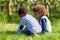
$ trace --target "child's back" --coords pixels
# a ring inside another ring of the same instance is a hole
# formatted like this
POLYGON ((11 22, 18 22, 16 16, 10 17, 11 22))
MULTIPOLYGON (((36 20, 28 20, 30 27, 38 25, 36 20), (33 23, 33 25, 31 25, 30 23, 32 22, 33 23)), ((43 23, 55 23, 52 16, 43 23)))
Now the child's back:
POLYGON ((22 20, 20 25, 22 25, 26 24, 26 28, 33 33, 41 33, 42 30, 41 27, 35 18, 28 14, 26 14, 23 18, 22 16, 22 20))

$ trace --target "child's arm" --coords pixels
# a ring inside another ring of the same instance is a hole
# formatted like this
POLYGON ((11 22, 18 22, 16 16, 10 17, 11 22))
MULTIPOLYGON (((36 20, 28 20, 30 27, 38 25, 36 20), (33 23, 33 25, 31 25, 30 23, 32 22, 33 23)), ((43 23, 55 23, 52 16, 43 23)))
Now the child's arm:
POLYGON ((23 30, 24 25, 26 24, 26 21, 23 17, 20 24, 20 25, 17 31, 17 34, 20 34, 23 30))
POLYGON ((18 31, 17 29, 17 34, 20 34, 23 28, 23 25, 19 26, 18 31))
POLYGON ((47 22, 45 18, 42 18, 41 20, 42 28, 42 32, 45 32, 46 30, 46 26, 47 22))

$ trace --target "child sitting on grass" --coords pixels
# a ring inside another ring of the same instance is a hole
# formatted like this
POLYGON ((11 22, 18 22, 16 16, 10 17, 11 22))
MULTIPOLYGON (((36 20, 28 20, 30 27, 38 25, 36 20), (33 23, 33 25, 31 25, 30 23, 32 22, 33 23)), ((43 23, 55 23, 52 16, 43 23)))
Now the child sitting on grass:
POLYGON ((41 24, 42 29, 42 33, 51 33, 52 31, 51 25, 50 21, 47 16, 48 13, 46 8, 44 7, 46 6, 40 5, 36 5, 33 9, 33 11, 35 15, 39 21, 40 26, 41 24))
POLYGON ((17 34, 21 34, 19 33, 23 32, 28 35, 34 34, 38 34, 41 33, 42 29, 38 22, 34 17, 29 14, 28 15, 28 11, 27 8, 21 7, 20 9, 19 7, 18 13, 19 15, 22 19, 20 23, 20 25, 18 29, 17 34), (23 30, 22 30, 25 24, 26 26, 27 27, 23 30))

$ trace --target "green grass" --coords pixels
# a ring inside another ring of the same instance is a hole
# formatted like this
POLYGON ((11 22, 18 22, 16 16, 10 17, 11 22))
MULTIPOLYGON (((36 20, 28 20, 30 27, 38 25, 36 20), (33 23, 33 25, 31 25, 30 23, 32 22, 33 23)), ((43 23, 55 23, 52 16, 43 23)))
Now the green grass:
POLYGON ((3 18, 4 19, 4 21, 2 20, 2 22, 0 21, 0 40, 60 40, 60 14, 55 13, 54 15, 50 17, 51 22, 52 26, 52 31, 53 29, 52 34, 40 34, 39 37, 33 35, 29 36, 25 35, 24 33, 18 34, 16 34, 16 32, 18 28, 18 24, 19 20, 18 23, 17 21, 16 19, 15 21, 12 19, 14 22, 10 23, 4 23, 6 19, 7 21, 6 17, 5 20, 4 17, 3 17, 2 16, 4 15, 2 15, 0 14, 1 15, 0 18, 1 20, 1 17, 3 18), (17 22, 16 24, 15 22, 16 22, 17 22))

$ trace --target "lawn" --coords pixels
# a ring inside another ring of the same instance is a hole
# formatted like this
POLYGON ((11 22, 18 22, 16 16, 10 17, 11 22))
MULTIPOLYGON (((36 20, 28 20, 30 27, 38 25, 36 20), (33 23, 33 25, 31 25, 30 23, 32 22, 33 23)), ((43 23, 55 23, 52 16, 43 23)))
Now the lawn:
POLYGON ((18 28, 18 24, 16 23, 1 23, 0 21, 0 40, 60 40, 60 14, 58 13, 59 14, 55 13, 54 15, 50 17, 51 22, 52 26, 52 31, 53 29, 52 34, 40 34, 39 37, 33 35, 29 36, 26 35, 22 33, 20 34, 16 34, 16 32, 18 28))

